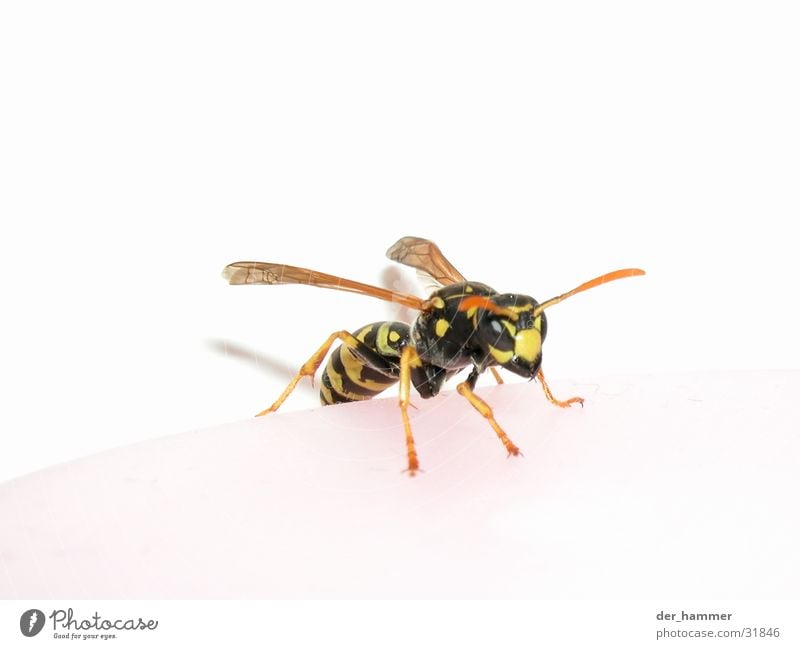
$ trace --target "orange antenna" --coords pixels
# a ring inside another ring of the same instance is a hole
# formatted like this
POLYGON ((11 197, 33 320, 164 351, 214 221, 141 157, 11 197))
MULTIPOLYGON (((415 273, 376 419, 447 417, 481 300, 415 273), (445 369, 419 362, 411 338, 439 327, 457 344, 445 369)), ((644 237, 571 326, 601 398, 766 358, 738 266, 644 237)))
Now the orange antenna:
POLYGON ((636 268, 622 269, 607 273, 584 283, 568 292, 553 298, 542 303, 534 309, 533 315, 534 319, 546 309, 576 294, 615 280, 631 277, 644 275, 646 271, 636 268))

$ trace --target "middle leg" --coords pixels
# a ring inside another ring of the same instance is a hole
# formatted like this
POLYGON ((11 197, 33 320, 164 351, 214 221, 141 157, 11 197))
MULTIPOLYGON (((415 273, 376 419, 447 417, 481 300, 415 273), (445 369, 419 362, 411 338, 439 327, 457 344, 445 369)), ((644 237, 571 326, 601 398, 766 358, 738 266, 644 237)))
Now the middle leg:
POLYGON ((415 348, 410 345, 406 345, 403 349, 400 360, 399 406, 400 406, 406 439, 408 460, 408 466, 407 470, 410 476, 414 476, 419 467, 418 459, 410 424, 410 420, 408 414, 408 407, 410 403, 411 368, 421 366, 421 360, 415 348))

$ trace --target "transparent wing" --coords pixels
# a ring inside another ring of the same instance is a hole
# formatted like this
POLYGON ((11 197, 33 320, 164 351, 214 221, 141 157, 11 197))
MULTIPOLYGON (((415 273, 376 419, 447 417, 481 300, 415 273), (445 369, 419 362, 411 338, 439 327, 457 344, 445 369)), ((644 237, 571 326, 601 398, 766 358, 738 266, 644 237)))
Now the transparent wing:
POLYGON ((411 267, 417 269, 423 277, 428 276, 441 286, 466 281, 465 277, 447 260, 437 245, 429 240, 410 236, 402 238, 389 248, 386 254, 389 259, 411 267))
POLYGON ((424 300, 415 296, 369 285, 305 268, 264 262, 242 261, 229 264, 223 271, 223 276, 231 285, 249 285, 302 284, 361 294, 396 303, 418 310, 423 310, 424 300))

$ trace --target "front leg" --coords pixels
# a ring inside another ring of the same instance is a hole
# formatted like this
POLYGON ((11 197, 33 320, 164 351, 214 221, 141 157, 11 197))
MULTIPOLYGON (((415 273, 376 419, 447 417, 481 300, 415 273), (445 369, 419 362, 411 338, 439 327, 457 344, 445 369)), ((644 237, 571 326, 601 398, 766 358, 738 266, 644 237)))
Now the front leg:
POLYGON ((581 396, 572 397, 563 401, 555 398, 545 380, 544 374, 540 368, 536 377, 540 382, 545 395, 549 402, 561 408, 571 407, 572 403, 577 403, 583 406, 584 400, 581 396))

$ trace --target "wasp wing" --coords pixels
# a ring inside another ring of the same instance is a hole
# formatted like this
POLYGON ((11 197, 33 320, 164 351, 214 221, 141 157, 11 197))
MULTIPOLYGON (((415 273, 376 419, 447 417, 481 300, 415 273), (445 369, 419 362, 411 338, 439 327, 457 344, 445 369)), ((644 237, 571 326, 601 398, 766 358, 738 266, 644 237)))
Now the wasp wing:
POLYGON ((424 301, 416 296, 389 290, 304 268, 287 265, 263 262, 241 261, 226 266, 222 273, 224 278, 232 285, 249 285, 302 284, 361 294, 400 304, 416 310, 423 310, 424 301))
POLYGON ((441 286, 466 281, 465 277, 447 260, 437 245, 432 241, 416 237, 408 236, 402 238, 389 248, 386 254, 389 259, 414 268, 428 276, 441 286))

